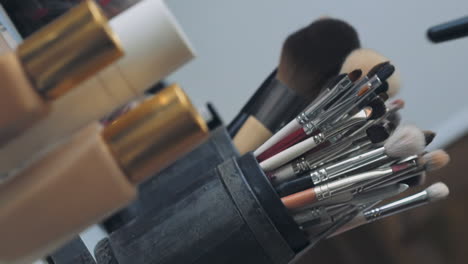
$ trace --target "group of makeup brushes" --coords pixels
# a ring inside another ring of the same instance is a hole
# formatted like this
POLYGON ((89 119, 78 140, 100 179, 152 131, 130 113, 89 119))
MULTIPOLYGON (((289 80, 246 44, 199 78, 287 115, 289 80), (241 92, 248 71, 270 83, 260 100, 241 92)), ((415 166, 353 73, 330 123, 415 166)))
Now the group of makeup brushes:
POLYGON ((446 185, 439 182, 418 193, 395 200, 400 195, 410 187, 423 184, 426 178, 426 172, 441 168, 449 162, 449 155, 442 150, 428 152, 424 149, 436 137, 433 131, 424 131, 412 125, 400 125, 401 118, 398 111, 404 107, 405 101, 389 99, 397 93, 400 87, 399 73, 389 60, 375 51, 361 48, 356 31, 345 22, 330 18, 322 18, 289 36, 284 43, 279 66, 261 86, 228 127, 236 145, 241 154, 252 151, 286 207, 300 227, 309 234, 313 243, 378 219, 444 198, 448 195, 449 191, 446 185), (381 205, 382 201, 390 199, 394 201, 381 205))

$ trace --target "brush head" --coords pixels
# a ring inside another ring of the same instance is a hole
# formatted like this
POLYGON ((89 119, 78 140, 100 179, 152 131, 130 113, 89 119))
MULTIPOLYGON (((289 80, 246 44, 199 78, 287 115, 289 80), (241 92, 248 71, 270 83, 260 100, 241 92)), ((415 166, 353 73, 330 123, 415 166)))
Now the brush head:
POLYGON ((387 92, 389 88, 388 84, 386 81, 384 82, 377 88, 376 88, 375 92, 376 94, 387 93, 387 92))
POLYGON ((427 194, 429 201, 435 201, 440 200, 446 198, 449 194, 449 189, 446 184, 445 184, 441 182, 436 182, 438 183, 433 184, 427 188, 425 190, 427 194))
POLYGON ((368 118, 372 120, 382 117, 386 112, 386 107, 385 102, 379 97, 374 98, 371 102, 367 104, 367 106, 372 108, 372 115, 368 118))
POLYGON ((427 146, 433 141, 436 135, 436 133, 432 131, 428 130, 424 130, 423 132, 425 137, 426 145, 427 146))
POLYGON ((384 102, 388 100, 389 98, 388 94, 385 92, 381 93, 380 94, 379 92, 378 97, 380 97, 384 102))
POLYGON ((325 18, 316 21, 294 33, 289 36, 284 42, 278 68, 277 78, 307 100, 311 101, 317 96, 321 89, 331 77, 338 74, 341 66, 346 56, 354 50, 360 47, 360 43, 357 33, 354 28, 345 22, 340 20, 329 18, 325 18))
POLYGON ((362 71, 361 69, 357 69, 355 70, 354 70, 348 74, 349 79, 353 82, 357 81, 362 75, 362 71))
POLYGON ((405 157, 418 154, 424 151, 425 145, 425 139, 424 135, 422 131, 416 127, 411 125, 403 125, 398 127, 395 131, 392 136, 390 136, 384 146, 386 154, 390 157, 399 158, 405 157))
POLYGON ((393 74, 395 70, 395 67, 391 64, 385 64, 387 65, 383 65, 376 73, 377 77, 383 82, 387 80, 393 74))
POLYGON ((368 128, 366 131, 367 136, 372 143, 375 144, 380 143, 386 140, 390 135, 389 131, 383 126, 379 124, 380 125, 374 125, 368 128))
POLYGON ((431 152, 427 153, 422 157, 422 161, 426 170, 429 171, 437 170, 445 166, 449 163, 450 159, 450 157, 445 151, 441 150, 436 150, 431 152))
POLYGON ((405 104, 405 101, 402 99, 396 99, 387 104, 387 106, 388 108, 394 110, 392 111, 397 111, 404 108, 405 104))
MULTIPOLYGON (((342 66, 340 72, 350 72, 351 70, 359 68, 363 71, 363 74, 368 74, 372 67, 373 67, 377 64, 388 61, 390 60, 372 49, 365 49, 361 48, 356 50, 349 54, 342 66)), ((388 93, 391 98, 400 91, 400 75, 397 69, 392 76, 388 80, 389 88, 388 93)))

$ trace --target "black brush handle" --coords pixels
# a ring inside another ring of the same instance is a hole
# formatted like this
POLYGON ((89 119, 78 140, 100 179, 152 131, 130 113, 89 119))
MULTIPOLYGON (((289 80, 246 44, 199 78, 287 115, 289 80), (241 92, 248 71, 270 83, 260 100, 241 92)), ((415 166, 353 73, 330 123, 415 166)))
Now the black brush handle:
POLYGON ((264 97, 264 94, 269 94, 271 88, 270 84, 275 77, 276 77, 277 69, 274 69, 272 73, 267 77, 249 100, 243 107, 236 117, 231 121, 227 127, 228 132, 233 139, 252 112, 253 108, 259 103, 259 98, 264 97))
POLYGON ((463 37, 468 36, 468 16, 467 16, 448 22, 434 26, 428 29, 427 33, 428 39, 435 43, 438 43, 459 38, 463 37))
POLYGON ((306 175, 288 182, 283 183, 277 186, 276 189, 279 195, 279 196, 283 197, 305 190, 314 186, 313 182, 310 176, 306 175))

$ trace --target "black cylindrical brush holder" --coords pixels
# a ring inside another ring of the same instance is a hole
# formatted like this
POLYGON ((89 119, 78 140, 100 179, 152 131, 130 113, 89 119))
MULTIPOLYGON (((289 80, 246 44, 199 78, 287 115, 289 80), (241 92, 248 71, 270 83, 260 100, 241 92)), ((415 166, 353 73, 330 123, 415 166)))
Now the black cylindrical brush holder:
POLYGON ((192 151, 184 156, 167 168, 162 171, 139 186, 138 199, 133 202, 127 207, 114 214, 103 222, 102 225, 107 232, 111 233, 120 228, 137 217, 142 215, 154 209, 161 210, 167 205, 167 201, 182 195, 186 192, 191 190, 192 181, 196 180, 197 176, 203 174, 212 169, 227 159, 238 156, 238 153, 232 143, 231 138, 223 126, 211 132, 209 139, 192 151))
POLYGON ((291 261, 295 255, 308 245, 307 238, 289 214, 253 156, 249 154, 239 158, 231 158, 206 173, 195 176, 191 175, 179 175, 178 181, 182 183, 185 189, 181 190, 174 186, 168 187, 177 193, 160 202, 165 204, 138 218, 110 234, 106 241, 102 241, 95 251, 99 263, 100 258, 99 254, 114 255, 114 263, 127 264, 160 263, 168 264, 191 263, 196 264, 219 263, 285 264, 291 261), (185 181, 191 182, 189 188, 185 181))

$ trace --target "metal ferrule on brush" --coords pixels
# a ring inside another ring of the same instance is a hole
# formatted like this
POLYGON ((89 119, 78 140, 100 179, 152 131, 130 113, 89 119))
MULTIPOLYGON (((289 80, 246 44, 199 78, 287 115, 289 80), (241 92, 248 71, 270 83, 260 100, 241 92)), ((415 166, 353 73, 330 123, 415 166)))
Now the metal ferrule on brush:
POLYGON ((372 222, 388 216, 394 215, 412 208, 425 204, 429 202, 429 198, 427 192, 428 191, 423 191, 407 197, 385 205, 364 212, 364 217, 368 222, 372 222))
POLYGON ((356 166, 356 165, 365 163, 373 158, 378 157, 385 153, 385 149, 386 148, 382 147, 377 149, 369 151, 345 160, 341 161, 322 169, 311 172, 310 176, 314 184, 316 185, 334 178, 338 177, 339 175, 338 173, 345 170, 356 166))
POLYGON ((318 115, 324 111, 324 107, 328 105, 332 101, 342 92, 351 86, 352 82, 350 78, 346 75, 337 85, 325 94, 304 111, 295 118, 299 124, 304 125, 310 122, 315 119, 318 115))
POLYGON ((321 200, 326 199, 338 193, 351 190, 357 184, 364 181, 376 178, 387 176, 392 174, 392 168, 386 169, 380 169, 362 173, 352 176, 331 182, 321 184, 313 189, 316 194, 317 200, 321 200))

